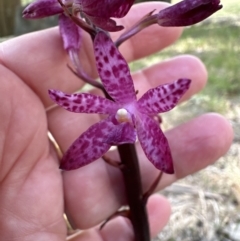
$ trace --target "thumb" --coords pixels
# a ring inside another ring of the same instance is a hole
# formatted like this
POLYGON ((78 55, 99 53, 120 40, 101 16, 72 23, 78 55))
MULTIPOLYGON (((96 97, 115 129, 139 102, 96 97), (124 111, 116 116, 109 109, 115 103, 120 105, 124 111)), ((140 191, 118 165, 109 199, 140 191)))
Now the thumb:
POLYGON ((0 64, 0 228, 0 234, 1 240, 65 240, 66 233, 66 229, 63 217, 63 199, 61 174, 58 168, 58 164, 49 153, 49 143, 47 137, 47 122, 44 108, 39 99, 30 88, 21 81, 21 79, 5 67, 0 64))

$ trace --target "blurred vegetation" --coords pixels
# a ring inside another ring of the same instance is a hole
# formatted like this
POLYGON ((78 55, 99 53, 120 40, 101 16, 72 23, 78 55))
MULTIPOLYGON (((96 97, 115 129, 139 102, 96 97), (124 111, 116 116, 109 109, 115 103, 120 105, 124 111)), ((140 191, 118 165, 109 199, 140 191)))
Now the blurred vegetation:
POLYGON ((3 36, 13 35, 12 34, 12 30, 14 29, 15 19, 14 17, 16 13, 17 9, 20 5, 20 0, 1 0, 0 3, 0 37, 3 36))

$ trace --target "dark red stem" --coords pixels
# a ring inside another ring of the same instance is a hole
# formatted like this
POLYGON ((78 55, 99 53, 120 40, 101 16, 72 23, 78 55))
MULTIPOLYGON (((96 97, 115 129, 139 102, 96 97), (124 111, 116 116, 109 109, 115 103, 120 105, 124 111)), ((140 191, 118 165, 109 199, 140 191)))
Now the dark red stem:
POLYGON ((146 203, 143 197, 143 194, 141 178, 139 166, 138 159, 136 151, 134 144, 124 144, 118 146, 118 149, 122 164, 123 164, 121 169, 123 174, 126 193, 128 203, 130 210, 130 217, 133 227, 136 241, 150 241, 150 234, 149 227, 148 218, 146 210, 146 203))

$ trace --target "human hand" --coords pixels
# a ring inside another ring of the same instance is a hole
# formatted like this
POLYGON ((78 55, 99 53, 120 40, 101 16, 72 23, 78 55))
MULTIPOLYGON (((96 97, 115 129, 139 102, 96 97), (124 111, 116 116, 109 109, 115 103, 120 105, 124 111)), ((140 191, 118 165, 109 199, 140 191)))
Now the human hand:
MULTIPOLYGON (((82 87, 84 83, 72 74, 67 67, 68 58, 63 48, 57 28, 32 33, 0 44, 0 155, 0 234, 1 240, 43 240, 60 241, 66 239, 66 228, 63 216, 65 210, 74 226, 81 229, 89 229, 73 240, 77 241, 90 240, 133 240, 133 233, 129 222, 122 218, 117 218, 111 221, 100 231, 94 227, 107 218, 125 203, 124 189, 120 171, 101 160, 96 161, 87 166, 74 171, 62 172, 58 169, 59 163, 56 154, 47 137, 47 130, 49 129, 61 147, 64 152, 79 135, 100 118, 96 115, 78 114, 68 112, 58 107, 45 111, 53 104, 48 95, 47 89, 57 89, 71 93, 82 87)), ((225 153, 231 144, 232 136, 232 131, 230 126, 224 118, 216 114, 206 114, 166 132, 172 152, 175 170, 175 175, 164 175, 157 188, 159 190, 177 180, 201 169, 212 163, 225 153)), ((180 56, 158 64, 133 74, 136 88, 139 92, 138 97, 149 88, 184 77, 192 80, 191 87, 181 100, 186 100, 203 88, 206 82, 207 74, 203 65, 197 58, 189 56, 180 56)), ((162 49, 175 41, 181 34, 181 28, 162 28, 158 26, 154 26, 145 30, 122 45, 120 49, 127 60, 131 61, 151 54, 162 49)), ((165 198, 154 194, 147 204, 152 237, 156 235, 166 223, 170 214, 170 206, 165 198)), ((80 56, 83 67, 89 75, 97 78, 91 40, 84 32, 80 56)), ((145 157, 140 146, 136 145, 138 150, 144 189, 146 191, 159 173, 145 157)), ((126 27, 132 24, 144 14, 153 9, 159 9, 166 5, 162 3, 148 3, 134 6, 126 18, 121 20, 126 27)), ((113 159, 118 159, 114 151, 111 155, 113 159)), ((117 37, 120 33, 114 33, 113 38, 117 37)))

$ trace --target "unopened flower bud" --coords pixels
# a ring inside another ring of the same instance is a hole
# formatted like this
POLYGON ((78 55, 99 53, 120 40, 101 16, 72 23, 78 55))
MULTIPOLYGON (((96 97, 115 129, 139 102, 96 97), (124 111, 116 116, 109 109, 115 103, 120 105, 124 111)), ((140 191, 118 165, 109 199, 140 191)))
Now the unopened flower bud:
POLYGON ((42 18, 58 14, 63 12, 63 10, 61 6, 57 0, 37 0, 33 2, 26 7, 23 12, 23 16, 24 18, 33 19, 42 18))
POLYGON ((157 21, 159 25, 164 26, 187 26, 195 24, 205 19, 214 13, 222 8, 222 5, 220 5, 220 0, 184 0, 174 5, 160 11, 157 15, 157 21))

